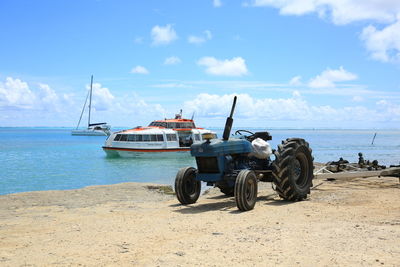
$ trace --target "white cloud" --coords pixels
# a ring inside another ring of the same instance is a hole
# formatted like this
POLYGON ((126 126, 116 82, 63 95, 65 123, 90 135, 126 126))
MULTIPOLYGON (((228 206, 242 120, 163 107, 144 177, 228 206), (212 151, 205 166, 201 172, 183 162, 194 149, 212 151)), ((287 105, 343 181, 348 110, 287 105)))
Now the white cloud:
MULTIPOLYGON (((24 121, 23 116, 36 116, 35 119, 40 120, 45 116, 47 118, 53 117, 53 121, 57 121, 56 117, 64 116, 69 114, 75 110, 79 111, 81 108, 81 101, 75 101, 80 103, 78 104, 74 104, 71 95, 65 94, 59 95, 48 85, 40 82, 37 87, 31 89, 27 83, 20 80, 8 77, 5 83, 0 85, 0 109, 7 113, 12 117, 18 117, 19 120, 24 121), (11 112, 16 109, 25 110, 25 111, 18 114, 11 112)), ((92 103, 93 111, 101 111, 110 109, 113 105, 114 97, 107 88, 102 87, 100 83, 93 83, 93 92, 92 103)), ((86 84, 86 89, 89 90, 90 86, 86 84)), ((25 124, 30 122, 21 122, 25 124)), ((39 123, 45 123, 44 121, 39 123)))
POLYGON ((171 56, 171 57, 166 58, 164 62, 165 65, 175 65, 181 63, 181 59, 180 58, 175 56, 171 56))
POLYGON ((316 13, 320 18, 329 19, 336 25, 343 25, 358 21, 374 21, 380 23, 387 24, 380 30, 371 25, 364 28, 360 37, 365 43, 366 48, 370 52, 373 59, 385 62, 398 62, 400 59, 400 0, 375 0, 371 1, 353 0, 301 0, 253 0, 250 5, 255 6, 266 6, 278 8, 283 15, 303 15, 312 13, 316 13))
POLYGON ((213 75, 230 76, 240 76, 248 74, 247 66, 244 59, 240 57, 236 57, 229 60, 230 59, 223 60, 219 60, 213 57, 203 57, 198 60, 197 64, 201 66, 206 66, 206 73, 213 75))
POLYGON ((295 98, 300 98, 301 96, 300 92, 296 90, 292 92, 292 97, 295 98))
POLYGON ((207 41, 212 39, 212 35, 211 31, 207 30, 206 29, 203 33, 203 35, 201 36, 192 35, 188 36, 188 42, 192 44, 196 44, 198 45, 203 43, 207 41))
POLYGON ((333 87, 320 88, 316 89, 308 86, 310 80, 305 82, 292 78, 292 81, 297 80, 300 84, 290 84, 290 81, 286 83, 271 83, 260 81, 253 81, 236 79, 218 80, 172 80, 160 81, 159 83, 150 85, 152 87, 161 88, 165 87, 174 88, 193 88, 201 90, 205 88, 227 91, 248 92, 268 94, 285 94, 290 93, 294 90, 300 91, 302 95, 311 95, 320 97, 327 96, 345 97, 347 99, 351 99, 355 96, 362 96, 367 99, 392 99, 400 100, 400 92, 396 91, 387 91, 371 90, 365 85, 354 82, 351 83, 347 82, 345 83, 335 82, 333 87))
POLYGON ((213 0, 213 6, 216 7, 221 7, 222 5, 222 4, 221 0, 213 0))
POLYGON ((153 41, 152 44, 155 45, 166 45, 178 39, 178 37, 176 33, 171 24, 167 24, 165 27, 157 25, 152 28, 151 32, 151 36, 153 41))
MULTIPOLYGON (((110 93, 109 89, 104 87, 99 83, 95 83, 93 84, 93 88, 92 95, 93 93, 92 102, 92 106, 95 110, 100 111, 108 110, 113 106, 113 102, 115 97, 110 93)), ((89 86, 87 86, 87 89, 89 89, 89 86)))
MULTIPOLYGON (((61 93, 57 92, 48 85, 43 83, 31 84, 19 79, 8 77, 4 81, 0 81, 0 125, 7 126, 76 126, 86 96, 81 90, 79 96, 71 93, 61 93)), ((106 121, 112 125, 127 126, 137 125, 137 123, 144 125, 155 118, 162 118, 166 112, 161 105, 148 103, 142 98, 135 94, 114 96, 109 89, 104 87, 99 83, 93 83, 92 110, 92 116, 95 122, 106 121)), ((83 116, 87 119, 87 109, 83 116)), ((86 85, 86 90, 89 90, 90 85, 86 85)))
POLYGON ((32 87, 26 82, 19 79, 15 79, 11 77, 7 77, 4 83, 0 82, 0 110, 6 111, 9 110, 25 110, 30 113, 33 110, 37 111, 52 112, 59 112, 68 109, 72 102, 70 95, 65 94, 60 97, 48 84, 40 83, 36 86, 32 87))
POLYGON ((203 93, 198 95, 192 100, 184 102, 184 110, 189 113, 196 112, 196 116, 207 118, 213 118, 218 117, 222 118, 227 116, 229 111, 227 107, 231 107, 234 95, 238 96, 237 107, 235 111, 235 118, 247 120, 284 121, 325 121, 336 122, 336 126, 342 125, 343 121, 361 122, 370 121, 378 122, 393 121, 400 121, 400 105, 393 104, 386 101, 379 101, 375 107, 369 108, 362 106, 345 107, 337 108, 327 105, 313 105, 304 100, 298 92, 294 91, 292 97, 275 99, 271 98, 254 98, 247 94, 238 94, 220 95, 203 93), (352 113, 352 117, 347 115, 352 113))
MULTIPOLYGON (((117 95, 113 95, 109 89, 104 87, 98 83, 94 83, 93 86, 92 111, 93 117, 95 121, 105 121, 109 123, 113 126, 127 126, 131 127, 139 125, 148 125, 149 121, 153 120, 156 118, 163 118, 165 111, 160 104, 153 103, 149 103, 135 92, 130 92, 129 94, 117 95), (114 115, 118 113, 118 117, 114 115)), ((82 107, 77 108, 75 109, 78 110, 82 107)))
POLYGON ((400 106, 399 104, 395 104, 389 101, 383 100, 379 101, 376 104, 378 108, 378 112, 380 112, 381 116, 387 117, 389 121, 399 121, 400 117, 400 106))
POLYGON ((149 122, 155 119, 160 118, 160 119, 165 117, 166 111, 160 104, 149 103, 141 97, 135 92, 129 94, 116 97, 113 102, 113 106, 110 108, 110 112, 106 112, 109 114, 109 119, 106 120, 114 124, 111 125, 129 126, 130 127, 140 125, 148 125, 149 122), (115 116, 115 114, 119 114, 119 116, 115 116))
POLYGON ((138 65, 132 69, 131 72, 131 73, 138 74, 149 74, 149 72, 145 67, 138 65))
POLYGON ((51 89, 49 85, 40 83, 39 86, 38 98, 40 99, 42 103, 46 108, 47 109, 52 109, 58 111, 62 109, 59 107, 60 99, 60 98, 53 89, 51 89))
POLYGON ((301 78, 303 77, 299 76, 297 76, 293 77, 289 82, 289 85, 298 86, 302 85, 301 78))
POLYGON ((324 18, 330 17, 333 23, 340 25, 346 24, 357 21, 366 20, 374 20, 380 22, 390 23, 396 20, 396 16, 400 11, 400 1, 396 0, 387 0, 381 1, 377 0, 373 1, 347 0, 337 1, 339 0, 257 0, 252 1, 252 6, 266 6, 278 8, 283 15, 303 15, 311 13, 317 13, 319 17, 324 18))
POLYGON ((395 61, 400 61, 400 13, 399 15, 399 19, 397 22, 390 25, 380 30, 371 25, 363 29, 361 36, 361 38, 365 43, 366 48, 371 52, 371 57, 376 60, 384 62, 395 61))
POLYGON ((335 82, 339 82, 356 80, 357 79, 357 75, 347 71, 341 66, 339 69, 335 70, 330 69, 324 70, 321 74, 316 76, 316 77, 311 79, 308 85, 309 87, 314 88, 331 88, 335 87, 335 82))
MULTIPOLYGON (((351 95, 345 90, 348 98, 358 103, 354 106, 348 107, 314 104, 307 101, 304 95, 308 95, 302 88, 286 86, 287 84, 277 85, 258 82, 230 81, 200 81, 186 82, 174 81, 169 84, 162 84, 154 87, 188 88, 192 87, 197 88, 229 88, 231 93, 238 88, 242 88, 243 92, 248 92, 248 88, 260 88, 257 98, 246 93, 237 94, 239 99, 235 117, 242 120, 237 125, 256 120, 262 122, 271 121, 282 122, 286 125, 292 125, 291 120, 297 126, 312 125, 318 127, 329 121, 329 127, 344 126, 343 121, 348 121, 347 125, 362 127, 366 125, 391 125, 396 128, 400 120, 400 94, 396 92, 387 93, 383 92, 377 92, 373 95, 361 93, 351 95), (369 101, 365 101, 361 104, 362 99, 357 97, 357 94, 368 100, 374 98, 379 100, 374 104, 365 106, 369 101), (269 93, 279 90, 284 97, 274 98, 269 93), (265 95, 270 97, 259 97, 265 95)), ((78 99, 76 95, 57 92, 48 85, 43 83, 33 85, 22 80, 9 77, 0 82, 0 124, 6 126, 36 126, 40 125, 57 126, 75 125, 79 117, 85 95, 82 91, 78 99)), ((99 83, 93 83, 92 115, 95 121, 106 121, 115 126, 126 126, 145 125, 155 118, 165 118, 166 111, 160 104, 151 103, 134 93, 126 95, 113 95, 109 89, 104 87, 99 83)), ((186 101, 183 106, 186 114, 190 114, 196 110, 196 117, 210 125, 219 119, 223 121, 228 114, 234 94, 219 95, 213 94, 199 94, 190 101, 186 101)), ((330 92, 334 91, 341 92, 343 88, 335 88, 325 90, 330 92)), ((206 126, 203 122, 199 125, 206 126)), ((322 89, 312 91, 324 91, 322 89)))
POLYGON ((278 120, 283 119, 287 120, 302 119, 310 117, 310 111, 305 101, 298 95, 292 98, 280 98, 276 99, 266 98, 262 99, 258 98, 252 98, 250 95, 246 94, 216 95, 203 93, 198 95, 194 100, 185 102, 184 109, 190 112, 195 111, 198 116, 209 117, 226 117, 229 111, 226 107, 231 107, 234 95, 238 96, 238 102, 235 113, 235 118, 266 118, 274 120, 278 120))
POLYGON ((30 89, 27 83, 22 81, 19 79, 15 79, 11 77, 7 77, 5 83, 0 83, 0 107, 5 106, 17 108, 26 108, 28 109, 34 107, 37 97, 30 89))
POLYGON ((362 96, 356 95, 357 96, 353 96, 352 101, 355 102, 360 102, 364 101, 364 98, 362 96))
POLYGON ((385 106, 389 105, 389 102, 386 100, 380 100, 375 103, 380 106, 385 106))

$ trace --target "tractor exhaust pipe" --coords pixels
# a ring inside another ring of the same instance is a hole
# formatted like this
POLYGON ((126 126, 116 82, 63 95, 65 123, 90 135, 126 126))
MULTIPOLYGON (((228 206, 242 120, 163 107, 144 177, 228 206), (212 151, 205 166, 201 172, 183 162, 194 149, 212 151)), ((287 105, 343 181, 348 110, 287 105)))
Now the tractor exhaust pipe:
POLYGON ((233 102, 233 104, 231 110, 230 116, 228 117, 227 118, 223 134, 223 140, 225 141, 229 139, 230 134, 233 122, 233 115, 236 104, 237 96, 235 96, 233 102))

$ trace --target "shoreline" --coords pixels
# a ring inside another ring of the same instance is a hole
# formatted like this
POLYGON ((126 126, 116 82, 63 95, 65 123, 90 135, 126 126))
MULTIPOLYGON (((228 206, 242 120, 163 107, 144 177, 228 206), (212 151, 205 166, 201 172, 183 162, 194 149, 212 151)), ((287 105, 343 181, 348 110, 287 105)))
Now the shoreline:
MULTIPOLYGON (((105 184, 98 184, 83 186, 83 187, 64 189, 37 190, 29 191, 25 191, 10 193, 0 194, 0 200, 2 196, 4 196, 13 195, 27 193, 33 193, 33 194, 41 192, 72 191, 77 190, 90 189, 98 187, 100 188, 106 186, 116 186, 126 184, 132 184, 143 185, 144 187, 148 186, 149 187, 169 187, 173 188, 173 183, 169 184, 160 183, 160 184, 156 183, 146 182, 121 182, 123 183, 105 184)), ((317 169, 325 165, 324 163, 314 162, 314 166, 316 170, 317 169)), ((203 188, 203 182, 202 185, 202 193, 204 193, 204 191, 205 185, 203 188)), ((211 187, 206 187, 207 189, 206 190, 210 188, 211 187)))
POLYGON ((35 266, 50 265, 86 265, 189 266, 204 265, 208 266, 245 265, 264 266, 273 265, 294 266, 357 265, 396 266, 400 257, 398 242, 400 238, 400 204, 398 200, 400 185, 397 177, 355 178, 347 182, 315 180, 314 185, 322 183, 312 191, 308 200, 297 202, 288 202, 279 199, 268 183, 260 183, 258 198, 254 211, 238 212, 234 198, 222 195, 218 189, 211 189, 201 196, 196 204, 185 206, 180 205, 174 196, 160 191, 160 185, 136 183, 125 183, 113 185, 91 186, 80 189, 57 191, 40 191, 20 193, 0 196, 0 262, 1 266, 31 265, 35 266))
POLYGON ((161 201, 170 199, 175 196, 173 195, 172 186, 161 184, 133 182, 128 182, 124 183, 121 183, 105 185, 93 185, 75 189, 55 190, 32 191, 22 192, 0 195, 0 210, 7 206, 7 201, 16 201, 16 204, 23 204, 27 206, 31 206, 60 205, 68 207, 76 207, 76 204, 97 205, 112 201, 133 201, 138 202, 161 201))

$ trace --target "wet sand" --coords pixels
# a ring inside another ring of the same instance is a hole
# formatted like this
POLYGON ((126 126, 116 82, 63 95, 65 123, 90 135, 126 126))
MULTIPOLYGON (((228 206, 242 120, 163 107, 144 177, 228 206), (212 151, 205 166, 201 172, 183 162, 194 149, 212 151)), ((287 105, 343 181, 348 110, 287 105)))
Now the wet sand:
POLYGON ((175 197, 154 186, 137 183, 128 183, 105 186, 94 186, 76 190, 32 192, 0 196, 0 266, 35 266, 58 265, 108 266, 112 265, 133 266, 270 266, 274 265, 291 266, 330 266, 335 265, 400 266, 400 186, 398 177, 375 177, 347 181, 314 181, 315 188, 308 200, 293 203, 280 200, 271 188, 270 183, 260 183, 258 201, 254 210, 247 212, 238 212, 234 198, 222 195, 218 189, 213 189, 201 196, 196 204, 188 206, 179 205, 175 197))

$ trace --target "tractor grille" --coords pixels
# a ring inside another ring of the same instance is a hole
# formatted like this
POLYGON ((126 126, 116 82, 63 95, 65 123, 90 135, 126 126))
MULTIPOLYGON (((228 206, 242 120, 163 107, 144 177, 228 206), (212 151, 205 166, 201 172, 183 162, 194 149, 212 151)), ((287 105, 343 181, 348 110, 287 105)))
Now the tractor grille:
POLYGON ((196 157, 196 160, 199 172, 202 173, 219 173, 218 162, 216 157, 196 157))

